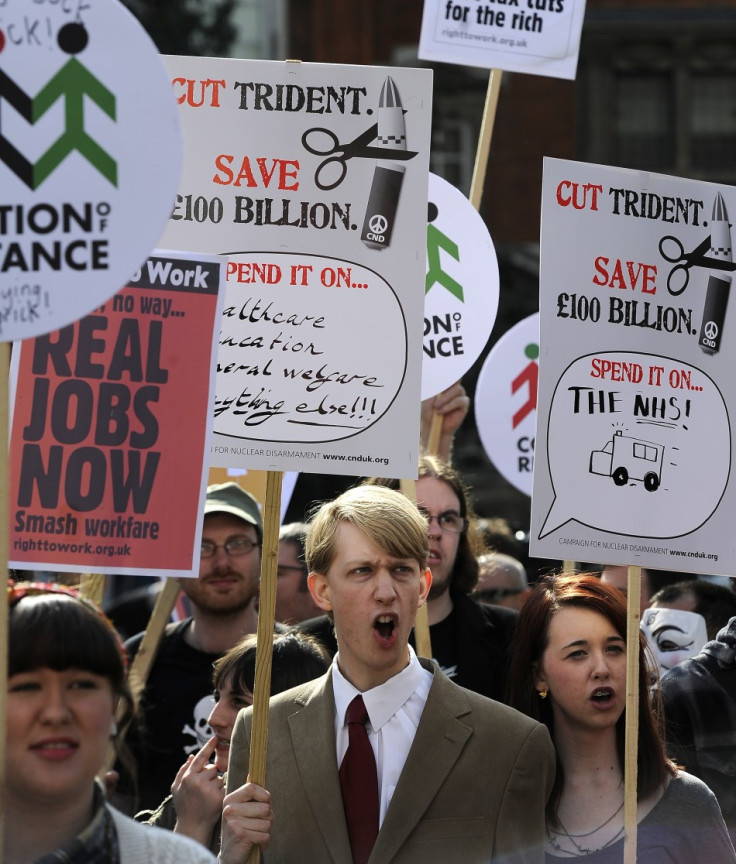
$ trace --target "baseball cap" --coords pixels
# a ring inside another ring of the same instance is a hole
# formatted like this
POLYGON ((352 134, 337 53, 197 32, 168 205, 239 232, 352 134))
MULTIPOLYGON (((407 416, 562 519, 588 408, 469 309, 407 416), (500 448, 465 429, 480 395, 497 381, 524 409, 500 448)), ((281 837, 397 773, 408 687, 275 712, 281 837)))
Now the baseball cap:
POLYGON ((210 485, 207 489, 204 511, 205 515, 220 512, 229 513, 255 526, 259 541, 262 542, 262 520, 258 504, 255 498, 238 484, 232 481, 219 484, 210 485))

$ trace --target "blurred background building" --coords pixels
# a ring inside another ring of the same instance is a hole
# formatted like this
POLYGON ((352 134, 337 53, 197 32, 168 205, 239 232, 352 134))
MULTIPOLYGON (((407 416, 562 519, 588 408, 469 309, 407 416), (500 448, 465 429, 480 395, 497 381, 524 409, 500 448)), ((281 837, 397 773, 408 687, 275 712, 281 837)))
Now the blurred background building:
MULTIPOLYGON (((501 275, 501 296, 497 320, 488 345, 488 350, 505 331, 538 308, 538 256, 542 160, 545 155, 733 184, 736 176, 736 0, 587 0, 577 77, 575 81, 504 72, 481 210, 497 250, 501 275)), ((147 27, 162 52, 374 65, 431 66, 434 70, 434 109, 431 169, 468 194, 488 79, 488 70, 420 62, 417 55, 423 0, 192 0, 170 5, 131 0, 128 4, 147 27)), ((530 500, 499 475, 482 450, 472 410, 454 447, 456 464, 473 488, 477 512, 488 517, 504 516, 521 533, 528 528, 530 500)), ((302 520, 304 504, 333 495, 346 485, 341 477, 302 476, 287 520, 302 520)), ((471 396, 485 352, 463 381, 471 396)))

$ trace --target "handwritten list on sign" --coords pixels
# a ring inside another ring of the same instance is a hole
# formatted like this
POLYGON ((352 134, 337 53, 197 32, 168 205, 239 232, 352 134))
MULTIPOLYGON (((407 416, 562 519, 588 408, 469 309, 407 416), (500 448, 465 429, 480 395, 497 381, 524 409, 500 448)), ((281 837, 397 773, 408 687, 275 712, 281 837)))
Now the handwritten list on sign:
POLYGON ((218 354, 215 431, 236 437, 275 442, 326 442, 347 438, 371 426, 388 410, 401 385, 406 367, 407 347, 406 327, 401 307, 389 284, 376 273, 363 266, 321 256, 270 253, 233 257, 228 261, 228 291, 218 354), (382 334, 380 351, 376 344, 376 333, 382 334))
POLYGON ((427 220, 427 184, 431 127, 431 74, 430 70, 169 56, 166 60, 181 112, 185 141, 183 178, 163 241, 171 248, 204 250, 227 257, 227 285, 218 356, 211 465, 215 467, 410 477, 417 471, 427 220))

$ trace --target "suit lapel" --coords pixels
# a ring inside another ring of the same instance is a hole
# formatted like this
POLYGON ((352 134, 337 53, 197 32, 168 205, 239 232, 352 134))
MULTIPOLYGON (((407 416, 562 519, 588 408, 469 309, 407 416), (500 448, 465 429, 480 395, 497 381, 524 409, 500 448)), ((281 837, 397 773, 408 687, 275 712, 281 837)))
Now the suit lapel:
POLYGON ((463 751, 465 745, 473 729, 459 718, 470 713, 470 707, 461 690, 453 686, 436 667, 428 667, 426 661, 421 661, 426 668, 431 668, 435 675, 414 740, 368 863, 375 864, 391 860, 421 819, 463 751))
POLYGON ((341 864, 353 860, 345 821, 336 755, 336 745, 334 731, 334 699, 331 672, 316 682, 316 687, 298 710, 288 718, 297 767, 313 814, 334 862, 341 864))

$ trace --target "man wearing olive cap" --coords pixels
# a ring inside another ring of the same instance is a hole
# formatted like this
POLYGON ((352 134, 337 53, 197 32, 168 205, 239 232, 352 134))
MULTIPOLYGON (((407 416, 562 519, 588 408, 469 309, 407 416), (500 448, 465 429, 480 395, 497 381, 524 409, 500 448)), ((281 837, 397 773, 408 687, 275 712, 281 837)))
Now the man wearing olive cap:
MULTIPOLYGON (((125 803, 136 810, 154 808, 166 797, 179 768, 189 754, 197 752, 212 734, 206 720, 214 704, 212 693, 212 664, 244 636, 257 631, 257 611, 262 545, 262 520, 257 501, 234 481, 209 486, 206 497, 198 578, 181 578, 182 590, 191 603, 192 616, 167 626, 141 698, 142 729, 132 730, 129 740, 137 762, 138 780, 138 800, 125 803)), ((143 636, 142 632, 125 643, 132 656, 137 652, 143 636)))

